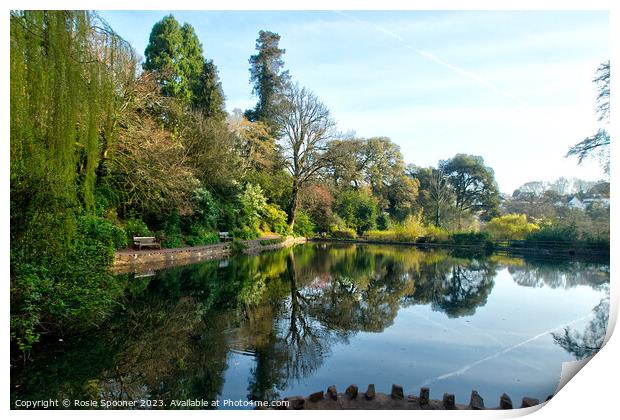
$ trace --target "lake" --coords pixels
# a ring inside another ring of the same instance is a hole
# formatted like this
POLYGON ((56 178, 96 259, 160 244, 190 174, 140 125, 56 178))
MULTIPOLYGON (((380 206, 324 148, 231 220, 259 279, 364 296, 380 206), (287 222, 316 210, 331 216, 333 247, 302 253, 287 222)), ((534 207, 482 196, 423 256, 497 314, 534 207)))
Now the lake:
POLYGON ((455 394, 457 403, 468 403, 472 388, 477 390, 490 408, 498 405, 500 395, 506 392, 517 406, 525 395, 543 400, 556 390, 563 363, 592 355, 601 344, 607 325, 609 305, 609 264, 560 260, 525 259, 503 255, 478 256, 450 250, 425 250, 402 246, 312 243, 252 256, 239 256, 157 271, 118 276, 127 286, 126 299, 111 320, 91 334, 46 344, 33 361, 12 373, 11 399, 73 398, 77 399, 135 400, 139 399, 272 400, 294 395, 306 395, 334 384, 341 393, 350 384, 358 384, 362 393, 373 382, 378 392, 389 393, 392 383, 403 384, 406 393, 418 394, 420 386, 429 386, 431 398, 441 399, 444 392, 455 394))

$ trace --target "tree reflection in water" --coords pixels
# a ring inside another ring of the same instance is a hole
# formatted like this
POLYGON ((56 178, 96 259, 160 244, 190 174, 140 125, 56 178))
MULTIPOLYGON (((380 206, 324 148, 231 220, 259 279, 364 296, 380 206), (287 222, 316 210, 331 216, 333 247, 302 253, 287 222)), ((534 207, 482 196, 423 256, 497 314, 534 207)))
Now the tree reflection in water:
POLYGON ((526 261, 521 264, 508 266, 508 270, 517 284, 528 287, 541 287, 546 286, 552 288, 564 288, 568 289, 580 285, 586 285, 594 288, 605 287, 609 280, 609 266, 587 262, 555 260, 537 260, 533 261, 526 261))
POLYGON ((565 327, 563 333, 552 333, 555 342, 578 359, 583 359, 594 355, 601 349, 607 330, 609 315, 609 288, 607 284, 606 291, 606 295, 593 310, 593 317, 585 328, 581 333, 570 327, 565 327))
POLYGON ((407 299, 409 304, 430 304, 434 310, 444 312, 450 317, 457 317, 473 315, 478 307, 485 305, 488 297, 494 285, 497 265, 493 260, 476 258, 469 259, 452 257, 446 253, 438 254, 428 259, 428 264, 423 264, 421 271, 416 283, 416 292, 407 299))
POLYGON ((578 332, 574 327, 565 327, 562 333, 552 333, 554 342, 578 359, 586 358, 594 355, 602 347, 607 328, 609 316, 609 265, 574 261, 544 261, 528 262, 508 267, 509 271, 517 284, 528 287, 572 288, 578 286, 588 286, 595 290, 601 290, 606 294, 592 310, 593 316, 582 332, 578 332))
MULTIPOLYGON (((215 261, 164 270, 152 278, 135 280, 128 290, 124 308, 106 328, 67 349, 49 351, 50 356, 26 368, 19 377, 20 387, 11 396, 32 399, 45 390, 44 399, 54 395, 64 398, 155 399, 218 398, 222 393, 231 351, 253 356, 253 365, 248 379, 247 398, 257 400, 272 400, 282 397, 281 392, 318 371, 336 343, 346 343, 358 332, 380 333, 393 324, 401 307, 424 304, 451 317, 470 316, 487 303, 498 271, 507 267, 516 283, 525 286, 571 287, 586 283, 595 288, 607 288, 608 274, 603 266, 578 263, 549 264, 499 257, 456 255, 442 250, 424 251, 409 247, 309 244, 259 255, 232 257, 225 265, 215 261)), ((582 334, 570 328, 553 336, 556 342, 577 358, 586 357, 600 348, 607 324, 609 301, 607 297, 595 309, 596 316, 582 334)))

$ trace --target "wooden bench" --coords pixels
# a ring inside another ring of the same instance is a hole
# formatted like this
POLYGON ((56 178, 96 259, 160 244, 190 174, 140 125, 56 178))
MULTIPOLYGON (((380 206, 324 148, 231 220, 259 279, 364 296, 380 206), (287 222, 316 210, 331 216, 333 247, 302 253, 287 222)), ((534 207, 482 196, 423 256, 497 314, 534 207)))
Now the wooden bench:
POLYGON ((142 247, 152 247, 156 248, 161 249, 161 245, 157 242, 155 237, 133 237, 133 242, 135 247, 136 245, 140 251, 142 247))
POLYGON ((229 232, 219 232, 219 237, 220 241, 223 241, 232 240, 232 238, 229 232))

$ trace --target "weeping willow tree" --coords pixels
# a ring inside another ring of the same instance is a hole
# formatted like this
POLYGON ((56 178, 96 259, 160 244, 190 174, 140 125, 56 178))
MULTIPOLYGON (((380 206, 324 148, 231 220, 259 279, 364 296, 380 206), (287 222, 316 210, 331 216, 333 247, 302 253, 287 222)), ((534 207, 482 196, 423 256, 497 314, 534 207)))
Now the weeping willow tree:
MULTIPOLYGON (((83 259, 84 255, 78 255, 83 235, 78 232, 80 218, 94 213, 96 175, 100 163, 115 140, 118 117, 125 105, 124 92, 133 81, 135 73, 135 54, 129 45, 118 36, 95 14, 84 11, 11 11, 10 36, 10 49, 11 256, 12 315, 13 335, 21 344, 35 342, 38 336, 33 331, 64 315, 75 316, 81 308, 92 309, 90 317, 102 315, 88 302, 81 302, 74 296, 81 293, 84 299, 95 298, 103 285, 92 266, 82 270, 65 262, 73 259, 72 264, 83 259)), ((90 253, 98 251, 91 246, 90 253)))
POLYGON ((134 54, 129 45, 111 31, 96 15, 82 11, 26 11, 11 13, 10 101, 11 106, 11 202, 13 206, 11 227, 14 244, 20 246, 29 254, 54 256, 66 252, 76 232, 75 215, 82 211, 92 211, 94 200, 94 187, 97 167, 107 148, 107 142, 114 142, 116 118, 123 105, 123 90, 132 79, 135 65, 134 54))

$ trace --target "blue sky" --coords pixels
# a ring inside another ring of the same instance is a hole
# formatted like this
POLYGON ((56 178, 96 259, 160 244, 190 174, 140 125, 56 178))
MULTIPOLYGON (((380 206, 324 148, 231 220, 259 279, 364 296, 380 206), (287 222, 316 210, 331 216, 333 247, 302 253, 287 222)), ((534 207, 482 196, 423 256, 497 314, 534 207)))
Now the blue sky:
POLYGON ((560 176, 596 180, 604 177, 596 160, 577 167, 576 160, 563 158, 569 146, 596 132, 599 125, 594 112, 595 88, 591 81, 598 64, 610 57, 609 13, 576 11, 536 12, 431 12, 421 11, 391 12, 357 11, 347 12, 129 11, 103 11, 99 14, 142 55, 153 24, 171 12, 179 21, 193 25, 202 43, 205 57, 213 59, 218 68, 230 111, 235 108, 247 109, 255 104, 249 82, 248 59, 253 53, 258 30, 270 30, 281 34, 281 47, 286 49, 285 64, 294 79, 316 93, 329 108, 342 131, 352 130, 360 137, 387 136, 400 146, 406 161, 421 166, 437 165, 438 161, 462 153, 481 155, 494 170, 501 191, 509 193, 526 181, 552 180, 560 176))

